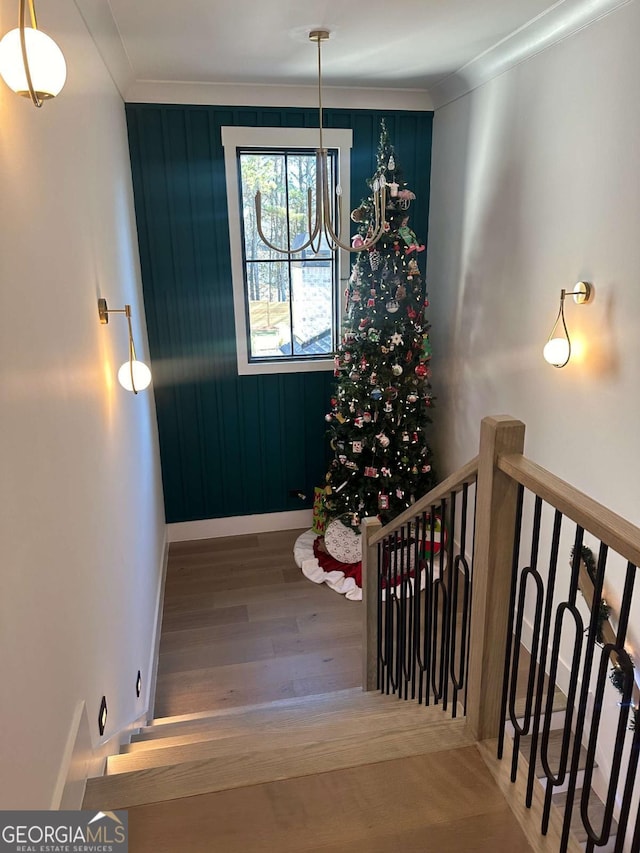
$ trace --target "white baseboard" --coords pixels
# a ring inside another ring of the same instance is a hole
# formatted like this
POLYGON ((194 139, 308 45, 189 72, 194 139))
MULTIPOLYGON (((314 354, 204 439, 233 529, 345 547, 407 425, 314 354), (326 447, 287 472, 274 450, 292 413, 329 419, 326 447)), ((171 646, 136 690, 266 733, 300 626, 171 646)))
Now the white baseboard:
POLYGON ((187 522, 168 524, 168 542, 178 542, 201 539, 214 538, 296 529, 310 528, 312 521, 312 509, 294 511, 202 520, 187 522))
POLYGON ((146 705, 148 709, 148 719, 151 720, 154 715, 155 697, 156 691, 162 623, 166 579, 169 553, 169 540, 167 535, 164 543, 161 576, 156 604, 156 612, 154 634, 148 670, 149 675, 147 700, 146 705))

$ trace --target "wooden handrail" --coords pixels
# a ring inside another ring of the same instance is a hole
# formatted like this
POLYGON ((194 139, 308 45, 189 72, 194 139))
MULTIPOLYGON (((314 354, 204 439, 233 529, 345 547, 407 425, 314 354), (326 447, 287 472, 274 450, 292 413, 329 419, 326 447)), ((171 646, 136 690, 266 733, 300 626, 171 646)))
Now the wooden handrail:
POLYGON ((499 469, 556 508, 635 566, 640 566, 640 528, 610 510, 535 463, 519 454, 498 455, 497 464, 499 469))
POLYGON ((386 525, 372 535, 368 545, 373 546, 386 537, 394 533, 403 525, 409 523, 453 492, 460 491, 465 483, 477 476, 479 456, 476 456, 471 460, 439 484, 386 525))

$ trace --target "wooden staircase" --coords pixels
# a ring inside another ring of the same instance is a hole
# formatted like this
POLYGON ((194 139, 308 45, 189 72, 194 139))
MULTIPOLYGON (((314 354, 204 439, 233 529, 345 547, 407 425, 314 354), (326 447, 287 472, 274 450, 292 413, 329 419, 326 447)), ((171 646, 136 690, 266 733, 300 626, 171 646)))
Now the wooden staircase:
POLYGON ((121 753, 108 759, 105 775, 89 780, 83 805, 87 809, 113 810, 337 770, 473 745, 474 741, 467 729, 464 718, 452 720, 437 706, 428 708, 355 688, 336 692, 257 705, 155 720, 141 731, 121 753))

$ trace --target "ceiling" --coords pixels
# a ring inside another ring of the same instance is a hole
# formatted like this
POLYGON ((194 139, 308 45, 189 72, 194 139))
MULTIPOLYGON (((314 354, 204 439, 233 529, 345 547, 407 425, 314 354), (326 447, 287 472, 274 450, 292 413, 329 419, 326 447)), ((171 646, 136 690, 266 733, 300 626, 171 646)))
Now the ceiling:
MULTIPOLYGON (((326 86, 427 91, 546 10, 564 4, 547 0, 408 0, 393 4, 376 0, 358 4, 351 0, 274 0, 264 3, 245 0, 108 0, 101 8, 111 12, 134 81, 264 85, 312 85, 317 79, 316 46, 307 39, 310 29, 327 28, 332 36, 322 49, 323 78, 326 86)), ((88 6, 87 0, 76 0, 78 7, 88 6)))

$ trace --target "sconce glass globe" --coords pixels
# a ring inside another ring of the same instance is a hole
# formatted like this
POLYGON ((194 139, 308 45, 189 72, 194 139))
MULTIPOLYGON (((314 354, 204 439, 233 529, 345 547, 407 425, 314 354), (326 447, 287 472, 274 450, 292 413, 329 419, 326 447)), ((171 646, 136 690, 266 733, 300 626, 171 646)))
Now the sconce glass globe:
POLYGON ((124 389, 133 392, 134 388, 131 379, 132 372, 136 391, 140 391, 146 389, 149 385, 151 381, 151 372, 149 368, 145 363, 135 360, 131 362, 127 361, 123 363, 118 372, 118 380, 124 389))
POLYGON ((557 367, 562 367, 568 362, 570 355, 570 346, 569 341, 565 338, 553 338, 546 343, 543 350, 543 356, 548 363, 557 367))
MULTIPOLYGON (((29 68, 34 91, 40 99, 54 98, 62 89, 66 80, 66 63, 62 52, 54 40, 40 30, 25 27, 25 39, 29 68)), ((8 32, 0 42, 0 74, 10 88, 19 95, 30 97, 29 89, 22 54, 19 28, 8 32)))

